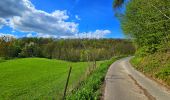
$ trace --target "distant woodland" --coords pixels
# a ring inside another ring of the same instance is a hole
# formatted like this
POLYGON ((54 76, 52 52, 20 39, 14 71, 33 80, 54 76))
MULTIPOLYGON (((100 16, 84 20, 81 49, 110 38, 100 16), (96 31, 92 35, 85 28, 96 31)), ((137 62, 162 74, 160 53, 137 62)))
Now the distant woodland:
POLYGON ((9 36, 3 36, 5 37, 0 37, 0 57, 6 59, 17 58, 36 57, 40 57, 44 58, 55 59, 71 61, 85 61, 104 60, 109 59, 114 56, 123 55, 130 55, 134 54, 135 50, 135 48, 130 40, 118 39, 62 39, 42 38, 21 38, 17 39, 9 36))

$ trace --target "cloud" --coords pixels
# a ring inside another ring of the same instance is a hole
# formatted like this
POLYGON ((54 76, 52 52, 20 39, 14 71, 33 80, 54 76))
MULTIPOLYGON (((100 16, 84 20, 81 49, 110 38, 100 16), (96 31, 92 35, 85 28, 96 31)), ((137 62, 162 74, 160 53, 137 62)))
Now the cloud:
POLYGON ((33 37, 33 34, 30 33, 25 36, 27 37, 33 37))
MULTIPOLYGON (((11 27, 13 30, 14 31, 19 31, 28 33, 26 36, 29 37, 35 36, 33 35, 29 33, 35 33, 37 34, 36 36, 39 37, 45 37, 64 38, 102 38, 111 33, 109 30, 97 30, 93 32, 84 32, 80 33, 78 29, 79 24, 74 22, 68 21, 69 17, 69 16, 66 10, 60 11, 62 10, 57 10, 53 12, 49 13, 41 10, 36 9, 32 3, 28 0, 3 0, 3 2, 0 2, 0 28, 1 28, 6 25, 7 26, 11 27)), ((78 15, 74 15, 77 20, 81 20, 79 16, 78 15)), ((2 34, 2 32, 0 36, 5 35, 9 35, 13 36, 10 34, 2 34)), ((77 4, 79 1, 80 0, 76 0, 77 4)))
POLYGON ((14 16, 21 16, 26 12, 30 10, 31 8, 35 8, 34 7, 31 3, 30 1, 26 0, 3 0, 3 2, 0 2, 0 17, 5 18, 10 18, 14 16))
POLYGON ((77 15, 75 15, 75 17, 77 20, 81 20, 81 18, 77 15))
POLYGON ((34 10, 31 12, 26 14, 21 17, 15 16, 17 17, 13 17, 10 21, 10 26, 14 29, 19 30, 23 32, 34 32, 43 34, 56 35, 62 36, 63 35, 72 35, 77 32, 78 32, 78 24, 77 24, 73 22, 65 22, 65 20, 69 18, 66 14, 66 11, 56 11, 52 13, 47 13, 43 11, 38 10, 34 10))
POLYGON ((4 37, 4 36, 8 37, 17 38, 17 36, 11 34, 1 33, 0 32, 0 37, 4 37))
POLYGON ((0 29, 5 25, 7 25, 7 21, 5 19, 1 18, 0 19, 0 29))
MULTIPOLYGON (((2 2, 0 2, 0 18, 4 20, 5 21, 9 20, 9 26, 16 30, 24 32, 32 32, 44 34, 55 35, 63 36, 64 35, 72 35, 77 32, 78 32, 78 24, 73 22, 69 22, 65 21, 69 18, 66 11, 63 11, 57 10, 51 13, 48 13, 44 11, 35 9, 34 5, 29 1, 27 0, 5 0, 2 2)), ((0 24, 2 28, 1 21, 0 23, 0 24)))
POLYGON ((100 39, 98 38, 103 38, 107 35, 111 33, 111 31, 109 30, 97 30, 93 32, 84 32, 76 35, 81 38, 95 38, 100 39))
POLYGON ((59 38, 82 38, 80 39, 84 38, 95 39, 105 38, 106 35, 111 34, 111 31, 109 30, 97 30, 95 31, 91 32, 93 31, 89 32, 86 32, 78 33, 73 36, 63 36, 59 38))

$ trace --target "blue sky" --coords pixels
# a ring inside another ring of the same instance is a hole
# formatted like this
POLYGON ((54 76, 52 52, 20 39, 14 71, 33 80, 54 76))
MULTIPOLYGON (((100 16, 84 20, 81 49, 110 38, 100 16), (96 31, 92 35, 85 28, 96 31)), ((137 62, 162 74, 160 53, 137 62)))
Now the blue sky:
MULTIPOLYGON (((25 3, 25 1, 19 0, 17 2, 21 2, 18 9, 23 9, 25 10, 21 11, 5 8, 6 12, 2 11, 3 7, 0 2, 0 13, 5 16, 0 16, 0 34, 11 34, 17 37, 23 37, 40 36, 45 37, 49 36, 64 37, 73 37, 78 35, 76 34, 80 34, 83 38, 84 34, 90 35, 94 37, 97 35, 101 35, 101 38, 124 38, 124 37, 123 33, 120 27, 120 23, 116 17, 114 17, 114 12, 112 8, 112 4, 113 0, 32 0, 25 3), (25 12, 29 12, 27 16, 26 16, 25 12), (28 2, 29 6, 25 6, 28 2), (20 12, 24 12, 20 14, 17 13, 20 12), (45 23, 49 24, 50 25, 45 25, 45 23), (61 19, 58 17, 62 17, 61 19), (29 9, 34 9, 32 10, 29 9), (43 28, 48 28, 46 29, 43 28)), ((8 2, 8 6, 10 5, 14 5, 15 2, 11 2, 10 4, 8 2)), ((8 1, 10 0, 5 0, 2 2, 8 1)), ((5 6, 5 2, 3 5, 5 6)))

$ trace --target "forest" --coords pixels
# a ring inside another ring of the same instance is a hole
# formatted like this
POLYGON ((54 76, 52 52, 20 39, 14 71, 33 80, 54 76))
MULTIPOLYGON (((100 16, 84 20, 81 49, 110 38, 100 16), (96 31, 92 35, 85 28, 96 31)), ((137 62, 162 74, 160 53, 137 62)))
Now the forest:
POLYGON ((134 54, 135 50, 135 48, 130 40, 126 39, 62 39, 42 38, 21 38, 17 39, 12 37, 6 36, 0 38, 0 56, 6 59, 17 58, 37 57, 45 58, 54 59, 64 60, 77 62, 78 61, 93 61, 106 60, 112 58, 113 56, 124 55, 130 55, 134 54))

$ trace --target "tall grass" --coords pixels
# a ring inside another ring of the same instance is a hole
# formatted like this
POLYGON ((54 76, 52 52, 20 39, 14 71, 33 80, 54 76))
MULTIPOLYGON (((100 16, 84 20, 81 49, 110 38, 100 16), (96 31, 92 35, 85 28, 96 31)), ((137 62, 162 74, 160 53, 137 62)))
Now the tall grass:
POLYGON ((148 76, 153 78, 162 83, 168 86, 170 86, 170 53, 165 53, 159 52, 154 54, 148 55, 145 57, 136 57, 131 60, 131 62, 136 69, 142 72, 148 76))
POLYGON ((105 76, 110 65, 115 61, 123 57, 123 56, 121 57, 115 57, 110 60, 108 60, 100 64, 100 66, 96 68, 94 72, 90 75, 89 76, 87 79, 82 82, 78 88, 73 91, 72 92, 72 93, 68 95, 66 99, 69 100, 98 100, 101 94, 99 90, 100 90, 100 88, 104 81, 105 77, 105 76))

